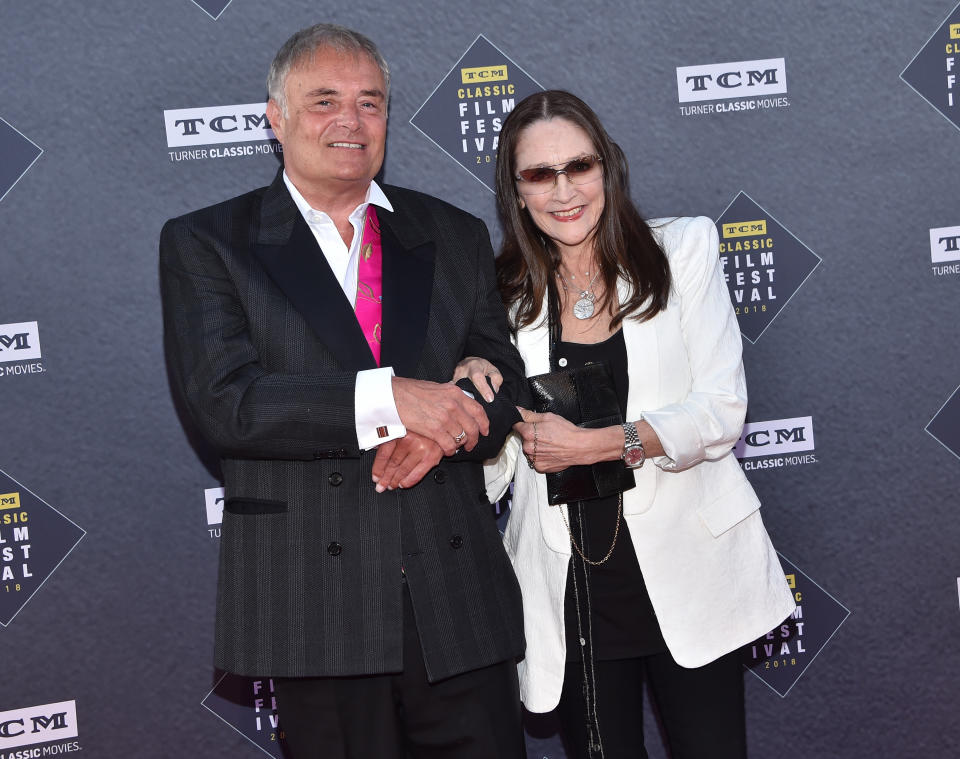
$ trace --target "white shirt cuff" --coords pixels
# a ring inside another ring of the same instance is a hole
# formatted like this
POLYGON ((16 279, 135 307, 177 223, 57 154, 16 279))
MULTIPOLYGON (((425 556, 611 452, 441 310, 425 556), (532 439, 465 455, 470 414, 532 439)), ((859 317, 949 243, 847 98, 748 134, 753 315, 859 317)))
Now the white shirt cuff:
POLYGON ((393 396, 391 379, 394 375, 392 367, 379 367, 381 368, 359 371, 356 376, 355 393, 355 421, 358 443, 361 450, 369 450, 381 444, 406 435, 406 429, 400 419, 393 396))

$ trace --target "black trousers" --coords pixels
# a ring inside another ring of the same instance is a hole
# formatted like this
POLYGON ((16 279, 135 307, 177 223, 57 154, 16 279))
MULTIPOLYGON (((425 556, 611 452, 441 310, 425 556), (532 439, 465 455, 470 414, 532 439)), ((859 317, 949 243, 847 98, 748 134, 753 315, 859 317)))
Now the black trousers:
POLYGON ((515 661, 508 661, 429 684, 409 597, 404 585, 404 668, 403 673, 352 677, 288 678, 275 679, 279 726, 284 736, 286 755, 289 759, 522 759, 526 756, 515 661))
MULTIPOLYGON (((658 717, 666 735, 669 752, 672 759, 746 759, 746 746, 743 673, 738 650, 703 667, 687 670, 676 664, 668 653, 632 659, 595 662, 596 708, 604 759, 646 759, 643 724, 643 684, 648 681, 658 717)), ((590 759, 587 748, 586 707, 583 694, 583 663, 567 662, 562 693, 558 710, 565 746, 569 759, 590 759)))

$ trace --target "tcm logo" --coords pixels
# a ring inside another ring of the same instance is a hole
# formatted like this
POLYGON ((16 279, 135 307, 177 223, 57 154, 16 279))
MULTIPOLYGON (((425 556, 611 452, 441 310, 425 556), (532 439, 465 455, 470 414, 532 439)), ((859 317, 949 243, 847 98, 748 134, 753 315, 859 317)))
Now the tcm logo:
POLYGON ((204 489, 204 494, 208 526, 216 526, 222 524, 223 516, 224 488, 222 487, 204 489))
POLYGON ((20 496, 19 492, 14 492, 15 493, 0 494, 0 510, 13 509, 20 508, 20 496))
POLYGON ((22 709, 0 712, 0 749, 10 749, 69 738, 76 738, 78 734, 75 700, 43 705, 22 709))
POLYGON ((164 117, 168 147, 189 147, 211 144, 232 143, 248 141, 267 141, 275 138, 265 114, 266 103, 246 104, 171 110, 164 110, 164 117))
POLYGON ((722 225, 722 234, 725 239, 732 238, 754 236, 767 234, 767 223, 765 219, 763 220, 749 221, 730 223, 726 223, 722 225))
POLYGON ((508 80, 508 67, 504 64, 496 66, 460 68, 462 84, 473 84, 508 80))
POLYGON ((815 450, 812 417, 808 416, 786 419, 749 423, 744 426, 742 435, 734 448, 735 456, 740 459, 761 456, 771 456, 790 453, 815 450))
POLYGON ((960 39, 960 24, 950 24, 949 29, 950 39, 960 39))
POLYGON ((41 358, 41 354, 38 327, 38 322, 13 323, 0 325, 0 362, 8 362, 35 359, 41 358))
POLYGON ((787 93, 785 58, 769 59, 694 66, 678 67, 676 71, 679 102, 681 103, 787 93))
POLYGON ((931 255, 932 263, 941 263, 953 261, 960 261, 960 226, 929 229, 931 255))

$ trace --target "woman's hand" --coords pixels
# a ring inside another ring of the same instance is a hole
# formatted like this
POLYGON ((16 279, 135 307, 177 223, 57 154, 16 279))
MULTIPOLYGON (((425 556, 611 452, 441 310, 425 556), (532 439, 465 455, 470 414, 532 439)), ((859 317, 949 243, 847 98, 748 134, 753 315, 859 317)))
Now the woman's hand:
POLYGON ((485 359, 477 357, 466 357, 459 362, 455 368, 452 380, 454 383, 464 378, 469 378, 477 390, 487 402, 493 401, 495 393, 499 390, 504 378, 497 367, 485 359))
POLYGON ((622 453, 624 442, 623 430, 619 425, 598 429, 586 429, 578 427, 562 417, 552 413, 541 414, 517 407, 524 421, 514 425, 514 429, 522 439, 522 448, 530 467, 541 473, 561 471, 572 465, 590 464, 600 461, 619 459, 622 453))

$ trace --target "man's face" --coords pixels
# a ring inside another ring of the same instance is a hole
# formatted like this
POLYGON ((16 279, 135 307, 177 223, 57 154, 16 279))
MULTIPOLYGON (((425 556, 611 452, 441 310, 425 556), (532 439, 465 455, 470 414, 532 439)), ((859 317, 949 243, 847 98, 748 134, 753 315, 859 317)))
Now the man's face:
POLYGON ((339 195, 364 191, 382 165, 386 138, 386 117, 385 84, 380 70, 372 59, 364 54, 341 53, 331 48, 319 48, 311 60, 308 56, 291 68, 284 85, 288 111, 285 117, 273 99, 268 103, 267 115, 276 137, 283 144, 285 169, 293 182, 305 195, 339 195))

